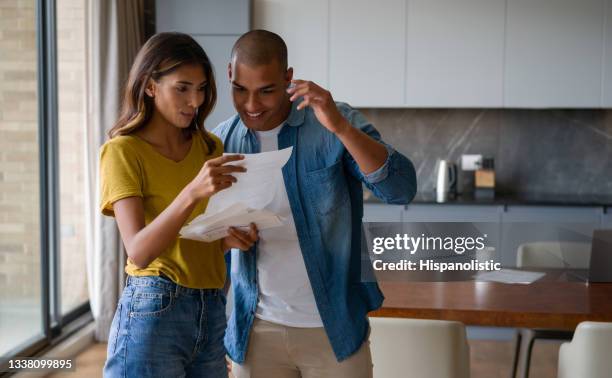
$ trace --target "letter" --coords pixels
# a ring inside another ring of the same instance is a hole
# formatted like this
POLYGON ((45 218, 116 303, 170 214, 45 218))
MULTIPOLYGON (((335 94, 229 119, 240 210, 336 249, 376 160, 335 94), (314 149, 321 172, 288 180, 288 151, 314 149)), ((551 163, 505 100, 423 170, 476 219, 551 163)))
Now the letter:
POLYGON ((408 244, 409 238, 407 234, 403 234, 403 239, 402 237, 403 243, 403 249, 409 252, 410 248, 408 244))
POLYGON ((382 270, 382 268, 380 268, 380 266, 381 260, 374 260, 373 264, 373 268, 376 270, 382 270))
POLYGON ((402 250, 401 243, 402 238, 400 234, 396 234, 395 239, 395 243, 397 251, 402 250))
POLYGON ((379 237, 375 237, 373 240, 373 253, 378 254, 382 254, 380 253, 384 252, 384 248, 381 248, 381 245, 384 239, 385 238, 379 237))
POLYGON ((481 250, 485 248, 484 242, 484 238, 482 237, 477 237, 476 240, 477 244, 476 248, 479 250, 481 250))
POLYGON ((441 237, 428 237, 426 241, 427 243, 427 245, 426 249, 430 251, 429 242, 431 240, 433 244, 433 247, 430 249, 437 250, 442 250, 443 248, 443 242, 441 237), (439 247, 436 247, 436 241, 440 242, 439 243, 439 247))
POLYGON ((465 246, 468 251, 470 251, 474 249, 474 245, 475 241, 474 238, 470 237, 466 237, 468 238, 465 238, 465 246))
POLYGON ((412 243, 413 247, 412 251, 411 252, 412 255, 416 253, 420 248, 420 245, 422 241, 422 238, 420 237, 416 237, 418 238, 411 237, 410 239, 412 243))
POLYGON ((463 254, 465 251, 466 250, 464 246, 465 240, 465 238, 463 237, 458 237, 456 238, 455 239, 455 247, 454 249, 455 253, 459 254, 463 254))
POLYGON ((448 251, 449 250, 454 250, 453 244, 454 246, 454 242, 453 238, 449 237, 445 237, 444 240, 444 242, 443 249, 448 251))
POLYGON ((385 248, 388 250, 393 250, 394 248, 394 239, 391 237, 387 237, 384 242, 385 248))

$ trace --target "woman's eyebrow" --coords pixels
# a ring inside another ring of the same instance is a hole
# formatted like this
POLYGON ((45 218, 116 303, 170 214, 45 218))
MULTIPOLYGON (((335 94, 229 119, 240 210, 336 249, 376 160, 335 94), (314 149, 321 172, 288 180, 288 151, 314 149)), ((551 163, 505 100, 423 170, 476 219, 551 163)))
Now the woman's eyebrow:
MULTIPOLYGON (((180 80, 182 81, 177 81, 178 84, 191 85, 193 85, 193 83, 188 81, 180 80)), ((207 80, 205 80, 200 83, 200 86, 205 85, 207 82, 207 80)))

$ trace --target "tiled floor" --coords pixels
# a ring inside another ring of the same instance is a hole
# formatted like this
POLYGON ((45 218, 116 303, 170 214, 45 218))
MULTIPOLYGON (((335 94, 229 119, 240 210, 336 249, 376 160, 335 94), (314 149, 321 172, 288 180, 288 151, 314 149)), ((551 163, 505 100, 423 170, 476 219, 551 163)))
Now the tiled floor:
MULTIPOLYGON (((470 345, 472 378, 508 378, 510 373, 513 349, 512 343, 505 341, 470 340, 470 345)), ((54 378, 87 378, 102 377, 101 371, 106 355, 106 344, 95 344, 76 357, 76 372, 50 375, 54 378)), ((530 372, 530 377, 545 378, 556 378, 557 359, 560 342, 538 341, 535 345, 532 358, 532 366, 530 372)), ((375 377, 379 378, 388 378, 386 377, 375 377)))

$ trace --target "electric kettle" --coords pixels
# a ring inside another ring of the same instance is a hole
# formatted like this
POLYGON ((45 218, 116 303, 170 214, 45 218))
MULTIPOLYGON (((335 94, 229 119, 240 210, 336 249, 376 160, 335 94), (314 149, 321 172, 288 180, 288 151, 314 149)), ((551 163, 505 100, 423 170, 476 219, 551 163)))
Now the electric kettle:
POLYGON ((457 168, 455 164, 447 160, 440 160, 438 163, 437 175, 436 198, 436 202, 443 202, 447 201, 449 197, 449 193, 455 193, 456 189, 457 175, 457 168))

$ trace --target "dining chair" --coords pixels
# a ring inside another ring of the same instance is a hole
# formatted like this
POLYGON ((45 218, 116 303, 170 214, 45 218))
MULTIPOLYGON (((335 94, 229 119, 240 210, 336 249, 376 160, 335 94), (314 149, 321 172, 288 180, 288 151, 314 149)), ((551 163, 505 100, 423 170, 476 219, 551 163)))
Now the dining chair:
POLYGON ((374 378, 405 377, 434 378, 470 378, 469 348, 464 325, 459 322, 452 321, 394 318, 386 318, 370 317, 370 344, 373 362, 374 378))
POLYGON ((612 323, 596 322, 585 321, 578 324, 571 342, 562 343, 559 353, 557 377, 562 378, 584 377, 593 378, 607 378, 611 376, 612 368, 612 359, 609 354, 612 349, 612 323))
MULTIPOLYGON (((543 268, 588 269, 590 260, 591 244, 580 242, 541 241, 522 244, 518 246, 516 264, 518 268, 532 269, 543 268)), ((511 377, 515 378, 518 368, 519 360, 523 361, 520 377, 528 378, 532 350, 535 339, 562 340, 570 340, 573 335, 572 331, 551 330, 543 329, 523 329, 518 329, 515 338, 515 349, 513 360, 511 377)))
POLYGON ((588 269, 590 260, 591 248, 591 243, 573 242, 543 241, 545 242, 536 242, 521 244, 518 248, 516 265, 520 268, 563 268, 588 269))

